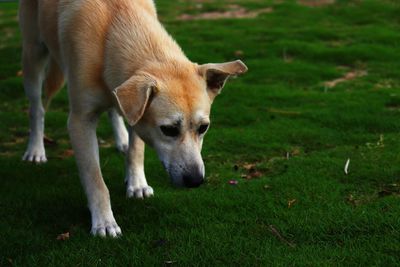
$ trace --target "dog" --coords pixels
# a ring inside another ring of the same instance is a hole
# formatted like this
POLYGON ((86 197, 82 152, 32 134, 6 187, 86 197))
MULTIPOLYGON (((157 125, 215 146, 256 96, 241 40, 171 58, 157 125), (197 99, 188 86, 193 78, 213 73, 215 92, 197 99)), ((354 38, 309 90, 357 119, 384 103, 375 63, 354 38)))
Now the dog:
POLYGON ((201 154, 203 138, 209 128, 211 104, 229 78, 247 72, 247 66, 239 60, 225 63, 199 65, 190 61, 158 20, 155 3, 151 0, 20 0, 19 17, 23 43, 22 61, 24 77, 24 88, 30 103, 30 133, 28 147, 23 159, 39 163, 46 162, 43 140, 45 110, 41 99, 43 83, 47 101, 60 89, 65 78, 68 86, 69 106, 68 130, 91 215, 91 231, 93 235, 116 237, 121 235, 121 229, 116 222, 111 207, 109 192, 103 180, 99 163, 99 151, 96 133, 97 122, 101 113, 108 109, 119 148, 126 153, 126 183, 127 197, 142 198, 153 196, 153 189, 148 185, 144 171, 144 155, 145 143, 155 149, 161 162, 168 173, 174 185, 192 188, 200 186, 204 182, 205 170, 201 154), (126 120, 129 126, 127 131, 121 116, 126 120))

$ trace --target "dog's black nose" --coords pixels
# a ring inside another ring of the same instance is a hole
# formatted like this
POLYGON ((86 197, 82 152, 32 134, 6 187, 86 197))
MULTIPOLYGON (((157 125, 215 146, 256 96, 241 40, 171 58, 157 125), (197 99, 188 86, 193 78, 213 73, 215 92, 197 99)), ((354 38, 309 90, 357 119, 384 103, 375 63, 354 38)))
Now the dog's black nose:
POLYGON ((183 178, 183 182, 186 187, 191 188, 195 188, 200 186, 204 181, 204 177, 201 175, 194 175, 196 176, 188 175, 184 175, 183 178))

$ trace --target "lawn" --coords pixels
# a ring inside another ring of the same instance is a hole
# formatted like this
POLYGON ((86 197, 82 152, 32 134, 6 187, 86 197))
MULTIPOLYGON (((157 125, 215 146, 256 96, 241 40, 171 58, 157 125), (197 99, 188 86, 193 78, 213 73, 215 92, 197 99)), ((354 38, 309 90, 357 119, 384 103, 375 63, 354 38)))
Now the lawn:
POLYGON ((124 179, 124 158, 114 148, 111 128, 106 116, 102 117, 98 133, 103 174, 110 191, 114 214, 124 233, 120 239, 106 239, 89 236, 90 217, 70 146, 66 127, 68 102, 66 89, 56 96, 46 116, 46 135, 54 141, 47 143, 48 164, 38 166, 21 162, 28 135, 28 104, 19 74, 21 45, 16 16, 17 3, 0 3, 0 266, 275 266, 399 265, 400 258, 400 2, 396 0, 279 1, 275 0, 160 1, 158 5, 160 19, 193 61, 202 63, 227 61, 240 58, 250 67, 247 74, 230 82, 213 104, 212 125, 205 139, 203 153, 208 179, 204 186, 191 190, 173 188, 154 151, 147 148, 145 166, 148 180, 155 190, 155 197, 144 200, 128 200, 125 196, 124 179), (233 18, 195 20, 208 12, 214 17, 228 9, 233 18), (58 234, 70 233, 68 240, 57 240, 58 234), (254 15, 249 18, 237 18, 237 14, 254 15), (349 158, 348 173, 343 170, 349 158))

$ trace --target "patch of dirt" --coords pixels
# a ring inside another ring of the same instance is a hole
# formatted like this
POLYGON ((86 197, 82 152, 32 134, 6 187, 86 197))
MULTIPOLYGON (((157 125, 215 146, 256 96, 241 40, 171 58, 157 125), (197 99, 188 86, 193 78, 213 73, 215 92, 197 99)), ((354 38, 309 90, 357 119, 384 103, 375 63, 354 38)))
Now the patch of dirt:
POLYGON ((320 7, 335 4, 336 0, 297 0, 298 4, 305 6, 312 7, 320 7))
POLYGON ((365 76, 368 74, 367 71, 361 70, 353 70, 348 72, 347 71, 344 76, 331 81, 324 82, 324 86, 328 88, 332 88, 341 83, 365 76))
POLYGON ((250 11, 243 7, 238 5, 229 5, 226 11, 220 11, 206 12, 192 15, 188 14, 183 14, 178 17, 178 20, 186 21, 197 20, 214 20, 230 18, 240 19, 247 18, 255 18, 261 14, 269 13, 273 12, 273 8, 270 7, 261 9, 253 10, 250 11))

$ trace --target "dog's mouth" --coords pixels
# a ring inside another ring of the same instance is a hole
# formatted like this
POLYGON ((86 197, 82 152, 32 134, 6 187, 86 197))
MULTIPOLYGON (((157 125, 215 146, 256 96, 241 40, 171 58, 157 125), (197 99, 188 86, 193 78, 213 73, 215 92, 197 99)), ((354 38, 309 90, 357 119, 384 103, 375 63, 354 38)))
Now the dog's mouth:
POLYGON ((173 172, 169 166, 165 161, 161 161, 162 164, 164 168, 168 174, 170 178, 171 184, 176 187, 183 187, 183 184, 182 179, 178 179, 177 175, 173 172))
POLYGON ((183 188, 181 187, 188 188, 196 188, 203 184, 205 180, 204 173, 204 167, 203 167, 201 172, 185 173, 186 172, 180 173, 179 173, 172 168, 164 162, 162 162, 162 164, 170 177, 171 183, 174 187, 183 188))

